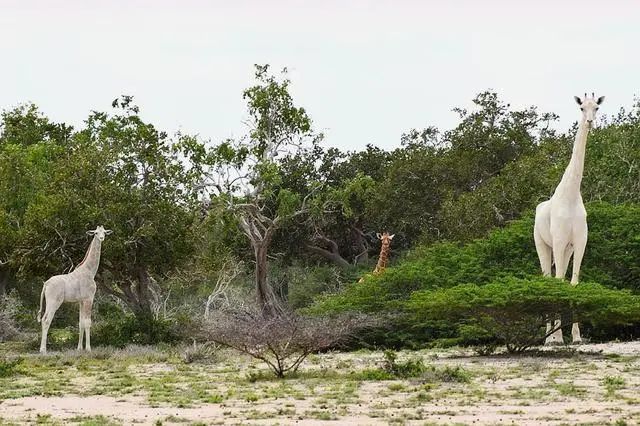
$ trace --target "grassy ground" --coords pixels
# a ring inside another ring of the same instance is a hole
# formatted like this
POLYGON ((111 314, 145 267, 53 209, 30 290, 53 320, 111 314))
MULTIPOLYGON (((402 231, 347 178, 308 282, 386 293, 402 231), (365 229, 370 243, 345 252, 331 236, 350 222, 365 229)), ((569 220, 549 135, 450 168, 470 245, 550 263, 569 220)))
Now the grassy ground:
POLYGON ((529 356, 510 357, 506 356, 478 357, 461 350, 400 352, 398 362, 406 366, 422 364, 425 368, 409 368, 405 378, 391 376, 383 367, 384 355, 379 352, 332 353, 310 356, 297 375, 282 380, 276 379, 260 364, 229 350, 216 350, 197 362, 186 361, 182 350, 133 347, 123 350, 97 348, 89 355, 73 351, 53 353, 46 356, 29 353, 15 344, 0 344, 0 359, 21 359, 20 363, 0 369, 0 424, 72 424, 95 425, 130 424, 414 424, 637 424, 640 420, 640 342, 580 346, 578 351, 559 348, 529 356))

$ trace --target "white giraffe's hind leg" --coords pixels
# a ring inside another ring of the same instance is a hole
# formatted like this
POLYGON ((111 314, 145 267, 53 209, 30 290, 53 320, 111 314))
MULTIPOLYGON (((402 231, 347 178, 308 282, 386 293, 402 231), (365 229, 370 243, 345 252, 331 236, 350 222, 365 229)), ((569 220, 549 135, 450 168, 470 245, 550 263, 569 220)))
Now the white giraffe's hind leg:
MULTIPOLYGON (((536 249, 538 255, 543 276, 547 277, 551 276, 553 259, 552 254, 552 248, 545 243, 537 230, 534 233, 534 237, 536 249)), ((563 343, 562 330, 558 330, 546 338, 545 343, 547 345, 559 344, 563 343)), ((548 334, 552 329, 560 326, 558 319, 555 323, 547 322, 546 329, 546 334, 548 334)))
POLYGON ((62 302, 57 300, 52 300, 46 299, 46 310, 44 315, 41 320, 42 322, 42 331, 40 349, 40 353, 46 353, 47 349, 47 337, 49 329, 55 314, 62 302))
POLYGON ((83 322, 84 318, 83 317, 83 313, 82 302, 80 302, 79 305, 79 339, 77 349, 78 351, 82 349, 83 337, 84 331, 85 331, 83 322))

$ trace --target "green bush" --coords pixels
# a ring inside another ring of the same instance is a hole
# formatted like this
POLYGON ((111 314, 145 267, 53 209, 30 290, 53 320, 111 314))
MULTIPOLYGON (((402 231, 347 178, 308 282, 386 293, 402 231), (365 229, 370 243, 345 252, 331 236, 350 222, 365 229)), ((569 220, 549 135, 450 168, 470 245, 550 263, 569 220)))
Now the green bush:
POLYGON ((15 294, 7 295, 0 294, 0 342, 6 341, 15 337, 19 334, 19 327, 17 319, 18 313, 21 307, 20 301, 15 294))
POLYGON ((626 291, 611 289, 592 283, 583 283, 577 286, 572 286, 565 282, 550 278, 523 279, 510 277, 501 279, 487 285, 465 284, 446 289, 416 292, 412 296, 408 306, 415 313, 417 322, 425 321, 444 320, 457 327, 460 337, 466 339, 465 343, 472 345, 480 342, 494 342, 504 344, 509 352, 520 352, 542 342, 546 336, 546 323, 558 315, 580 322, 587 322, 596 327, 601 325, 624 324, 640 320, 640 298, 626 291))
POLYGON ((427 369, 422 359, 423 358, 413 358, 403 362, 399 362, 397 359, 397 354, 391 350, 384 351, 384 359, 383 370, 392 376, 401 378, 420 377, 427 369))
POLYGON ((279 281, 286 282, 287 290, 286 295, 289 306, 294 309, 304 308, 314 302, 314 298, 322 294, 329 294, 336 293, 342 286, 345 281, 349 281, 344 277, 347 273, 331 266, 324 266, 304 267, 295 265, 287 267, 272 268, 272 273, 274 276, 274 281, 279 281))
POLYGON ((191 319, 186 317, 166 319, 149 316, 134 315, 124 311, 119 306, 112 304, 102 304, 100 308, 91 331, 92 344, 96 345, 113 346, 122 348, 130 344, 147 345, 162 343, 177 343, 186 336, 185 331, 191 328, 191 319))
MULTIPOLYGON (((527 278, 540 276, 539 264, 533 240, 533 211, 524 218, 513 222, 505 228, 495 230, 488 237, 462 245, 447 242, 415 248, 399 265, 387 269, 383 275, 366 277, 363 283, 350 283, 340 294, 320 296, 306 311, 310 313, 328 313, 354 311, 390 314, 385 326, 369 331, 363 338, 367 344, 388 347, 416 347, 436 338, 448 338, 466 333, 467 342, 476 339, 476 344, 480 346, 487 344, 486 350, 491 352, 492 336, 481 337, 477 329, 473 332, 474 339, 464 330, 453 329, 448 322, 434 318, 430 321, 416 322, 414 317, 408 315, 407 302, 414 292, 443 289, 469 283, 483 285, 505 277, 527 278)), ((640 288, 640 223, 640 205, 612 205, 604 203, 590 203, 588 207, 590 234, 581 274, 582 281, 593 281, 601 283, 607 287, 636 290, 640 288)), ((607 331, 609 338, 638 334, 638 327, 625 328, 617 326, 607 331)), ((605 323, 592 330, 596 336, 608 327, 605 323)))
POLYGON ((640 291, 640 204, 629 204, 613 205, 605 203, 590 203, 587 208, 589 229, 588 242, 581 274, 581 279, 595 281, 610 287, 640 291))
POLYGON ((17 368, 20 363, 23 363, 21 358, 10 359, 6 359, 0 358, 0 378, 10 377, 17 373, 17 368))
POLYGON ((396 378, 420 378, 428 382, 470 382, 470 376, 468 372, 460 366, 452 367, 448 366, 441 368, 431 365, 426 365, 421 357, 417 357, 411 358, 405 361, 399 361, 396 352, 389 350, 384 350, 384 360, 381 367, 376 369, 369 369, 356 373, 357 377, 363 380, 388 380, 396 378))

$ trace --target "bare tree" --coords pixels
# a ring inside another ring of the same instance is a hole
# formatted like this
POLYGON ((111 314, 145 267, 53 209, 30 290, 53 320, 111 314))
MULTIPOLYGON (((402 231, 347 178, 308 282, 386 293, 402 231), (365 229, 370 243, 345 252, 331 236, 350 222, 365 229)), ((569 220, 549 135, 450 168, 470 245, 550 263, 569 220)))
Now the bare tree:
POLYGON ((229 297, 228 292, 229 286, 238 275, 242 272, 243 266, 242 262, 231 260, 227 260, 223 265, 217 276, 215 284, 205 303, 204 319, 207 320, 210 318, 211 308, 229 307, 229 297))

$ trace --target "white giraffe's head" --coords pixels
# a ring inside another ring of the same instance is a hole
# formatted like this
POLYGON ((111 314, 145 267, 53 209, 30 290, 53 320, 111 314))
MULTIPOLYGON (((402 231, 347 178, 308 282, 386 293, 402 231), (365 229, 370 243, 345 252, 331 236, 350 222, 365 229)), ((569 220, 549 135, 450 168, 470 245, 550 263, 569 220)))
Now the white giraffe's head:
POLYGON ((87 234, 92 235, 93 235, 98 238, 100 242, 104 241, 106 235, 108 235, 112 233, 114 231, 110 230, 106 230, 102 225, 100 225, 94 230, 87 231, 87 234))
POLYGON ((589 128, 592 127, 598 109, 600 104, 604 101, 605 97, 603 96, 596 99, 594 93, 592 93, 591 97, 588 97, 586 92, 583 99, 577 96, 574 97, 575 101, 579 104, 582 112, 583 119, 587 124, 589 128))

